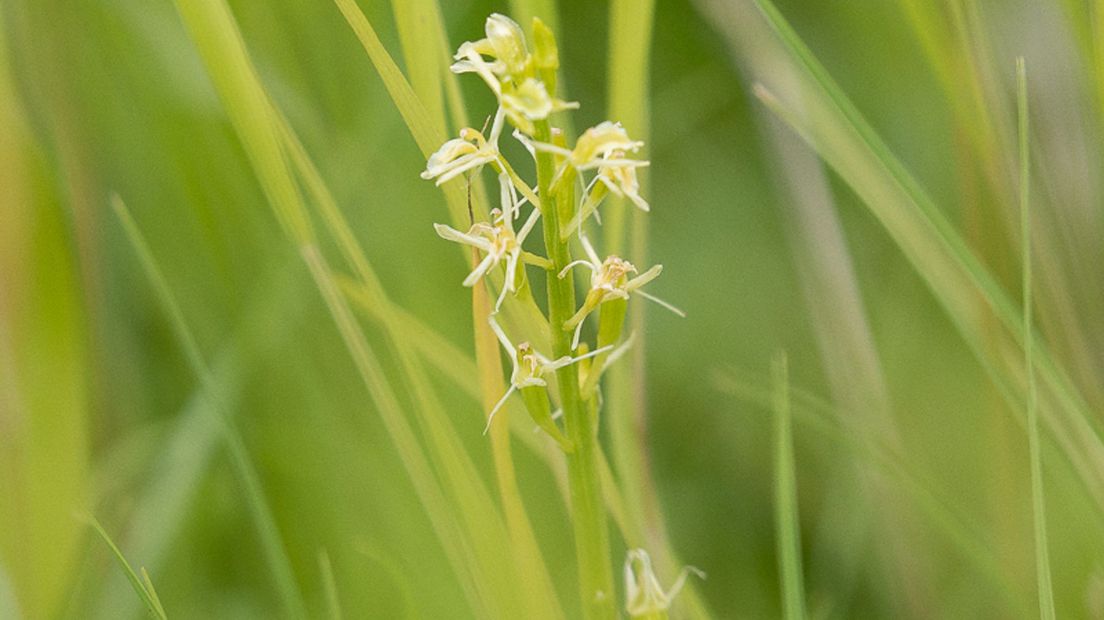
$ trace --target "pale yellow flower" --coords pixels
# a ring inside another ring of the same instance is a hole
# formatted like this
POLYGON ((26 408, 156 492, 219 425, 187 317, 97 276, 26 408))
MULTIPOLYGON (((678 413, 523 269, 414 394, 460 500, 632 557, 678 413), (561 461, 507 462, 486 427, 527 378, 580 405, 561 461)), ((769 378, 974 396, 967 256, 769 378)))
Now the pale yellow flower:
POLYGON ((524 199, 519 200, 507 174, 499 174, 503 210, 493 209, 491 223, 481 222, 476 223, 465 233, 442 224, 434 224, 435 230, 442 238, 480 249, 485 255, 463 282, 464 287, 473 287, 492 269, 501 263, 506 265, 505 281, 495 306, 496 313, 508 293, 516 292, 517 271, 522 259, 522 244, 533 229, 541 213, 535 208, 520 230, 516 234, 513 228, 515 218, 519 215, 524 199))
POLYGON ((552 360, 534 350, 527 341, 514 345, 492 316, 489 321, 491 327, 502 346, 510 356, 513 365, 510 381, 510 386, 488 415, 487 425, 484 432, 489 428, 493 418, 514 391, 529 387, 547 387, 546 375, 557 370, 604 353, 614 348, 610 345, 576 357, 566 356, 552 360))
POLYGON ((492 14, 486 22, 486 38, 461 44, 454 56, 455 62, 450 69, 456 73, 473 72, 480 76, 496 96, 507 117, 513 125, 526 134, 535 133, 534 121, 545 120, 552 112, 577 108, 578 103, 562 101, 551 96, 543 82, 535 78, 534 62, 526 47, 524 35, 519 25, 509 18, 499 14, 492 14))
POLYGON ((481 132, 472 128, 465 128, 461 130, 458 138, 450 139, 428 158, 426 169, 420 176, 427 180, 436 178, 436 184, 440 185, 457 176, 471 170, 476 170, 489 163, 501 161, 498 140, 502 130, 505 111, 501 108, 496 112, 489 139, 484 138, 481 132))
POLYGON ((664 591, 654 572, 649 555, 642 549, 633 549, 628 552, 624 566, 624 574, 626 598, 626 610, 631 617, 644 617, 662 613, 669 608, 671 603, 684 586, 690 572, 704 579, 706 574, 695 567, 687 567, 683 569, 670 590, 664 591))
POLYGON ((640 289, 656 278, 662 272, 662 265, 655 265, 643 273, 630 278, 631 275, 638 273, 637 268, 631 263, 615 255, 610 255, 604 260, 600 259, 586 236, 580 236, 580 240, 588 258, 572 261, 561 270, 557 277, 563 278, 572 267, 583 266, 591 270, 590 286, 582 307, 563 325, 564 329, 574 329, 573 348, 577 346, 583 320, 603 303, 615 299, 628 299, 631 294, 635 293, 658 304, 684 318, 686 313, 671 304, 640 289))

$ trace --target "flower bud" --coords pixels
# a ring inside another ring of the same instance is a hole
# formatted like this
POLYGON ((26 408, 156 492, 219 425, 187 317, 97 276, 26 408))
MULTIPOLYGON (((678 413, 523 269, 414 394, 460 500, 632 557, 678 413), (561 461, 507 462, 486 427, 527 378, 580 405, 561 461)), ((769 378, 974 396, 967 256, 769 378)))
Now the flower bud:
POLYGON ((550 28, 542 21, 538 17, 534 17, 532 24, 534 51, 533 57, 539 69, 556 71, 559 67, 558 48, 553 34, 550 28))
POLYGON ((512 75, 521 75, 525 70, 529 56, 525 42, 524 34, 520 26, 510 18, 494 12, 487 20, 485 29, 488 41, 494 51, 494 56, 505 64, 506 71, 512 75))

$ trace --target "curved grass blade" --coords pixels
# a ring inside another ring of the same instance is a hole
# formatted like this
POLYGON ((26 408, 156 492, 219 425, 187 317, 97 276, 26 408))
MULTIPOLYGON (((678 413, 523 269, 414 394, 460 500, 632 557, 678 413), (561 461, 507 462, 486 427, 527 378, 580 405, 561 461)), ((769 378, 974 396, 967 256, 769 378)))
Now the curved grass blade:
MULTIPOLYGON (((1017 617, 1029 614, 1030 607, 1024 598, 1021 587, 1011 582, 994 550, 982 543, 986 536, 959 514, 952 502, 941 493, 934 482, 919 474, 904 461, 896 448, 853 427, 854 422, 823 399, 791 385, 791 405, 795 417, 810 428, 838 443, 888 477, 898 482, 901 492, 920 509, 932 526, 944 536, 994 589, 1017 617)), ((735 371, 717 374, 716 384, 721 391, 758 406, 761 410, 770 411, 773 405, 773 393, 755 383, 741 379, 735 371)))
POLYGON ((332 564, 328 555, 324 550, 320 550, 318 556, 318 561, 323 589, 325 595, 326 607, 330 620, 342 620, 343 616, 332 564))
POLYGON ((1024 354, 1028 388, 1026 408, 1030 458, 1036 573, 1040 612, 1042 620, 1053 620, 1055 616, 1055 607, 1047 537, 1046 513, 1042 474, 1041 451, 1037 405, 1037 388, 1034 373, 1032 311, 1031 207, 1030 194, 1030 149, 1026 70, 1024 60, 1021 56, 1016 63, 1018 124, 1021 224, 1023 263, 1022 282, 1024 334, 1024 354))
POLYGON ((144 568, 141 569, 142 577, 140 578, 134 571, 120 550, 99 522, 93 517, 88 517, 88 521, 100 537, 110 549, 117 562, 124 571, 134 590, 144 603, 151 617, 167 620, 167 616, 144 568))
POLYGON ((205 360, 169 285, 131 214, 118 196, 113 196, 112 206, 140 260, 141 264, 170 320, 177 338, 210 403, 226 445, 234 471, 243 487, 246 503, 260 539, 261 546, 286 612, 290 617, 306 618, 306 607, 295 580, 294 572, 256 470, 238 431, 226 412, 215 378, 205 360))
MULTIPOLYGON (((1022 416, 1026 386, 1020 363, 1024 338, 1021 311, 967 246, 962 237, 839 88, 769 0, 753 0, 782 48, 777 54, 755 58, 757 71, 768 80, 770 62, 788 62, 796 66, 801 82, 801 115, 762 86, 756 89, 761 99, 787 122, 847 181, 885 228, 923 278, 1012 410, 1022 416), (986 330, 988 311, 1004 329, 995 334, 986 330)), ((1072 462, 1099 509, 1104 510, 1104 446, 1097 421, 1065 371, 1042 345, 1034 353, 1046 392, 1040 392, 1040 410, 1063 454, 1072 462)))

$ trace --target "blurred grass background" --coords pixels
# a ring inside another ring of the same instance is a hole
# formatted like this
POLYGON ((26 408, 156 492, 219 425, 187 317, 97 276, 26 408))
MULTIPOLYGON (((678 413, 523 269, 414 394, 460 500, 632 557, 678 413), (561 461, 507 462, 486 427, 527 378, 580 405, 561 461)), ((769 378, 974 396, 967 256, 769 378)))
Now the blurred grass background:
MULTIPOLYGON (((426 517, 305 268, 283 236, 199 57, 171 2, 2 0, 0 21, 0 617, 131 617, 143 610, 105 549, 74 513, 94 512, 134 564, 147 567, 170 617, 270 617, 281 612, 259 541, 193 371, 108 199, 124 198, 177 299, 257 469, 312 615, 325 609, 319 551, 326 550, 347 617, 450 617, 470 614, 426 517)), ((877 460, 818 427, 795 400, 797 482, 809 613, 816 617, 1011 617, 1032 614, 1036 605, 1027 440, 1022 423, 914 266, 841 176, 827 171, 752 95, 751 84, 770 77, 768 30, 748 2, 660 0, 656 5, 651 83, 651 259, 666 266, 655 292, 688 311, 685 322, 658 311, 648 316, 649 451, 672 541, 682 559, 709 573, 698 588, 717 617, 775 617, 782 609, 774 538, 769 404, 733 394, 732 382, 769 391, 770 357, 785 348, 794 387, 830 404, 827 418, 885 427, 905 468, 946 501, 974 546, 953 538, 877 460)), ((867 2, 785 0, 778 8, 1005 290, 1018 300, 1019 272, 1015 178, 1004 169, 1015 156, 1013 58, 1027 56, 1040 215, 1035 244, 1041 333, 1098 422, 1104 387, 1104 213, 1100 199, 1099 3, 960 0, 867 2)), ((236 1, 229 2, 265 86, 299 133, 395 302, 470 352, 470 296, 459 284, 466 268, 429 227, 446 213, 440 191, 416 176, 425 163, 358 42, 332 3, 312 0, 236 1)), ((1104 617, 1104 549, 1100 508, 1054 441, 1046 439, 1043 454, 1056 597, 1061 617, 1104 617)), ((604 2, 560 2, 561 58, 580 128, 605 119, 609 9, 604 2)), ((515 449, 520 483, 547 562, 568 610, 575 609, 571 527, 547 469, 521 448, 515 449)), ((443 380, 436 385, 478 467, 491 471, 477 404, 443 380)), ((493 2, 442 2, 451 45, 478 37, 486 14, 510 8, 493 2)), ((361 1, 361 7, 401 65, 401 50, 390 3, 361 1)), ((473 81, 462 81, 477 117, 493 103, 473 81)))

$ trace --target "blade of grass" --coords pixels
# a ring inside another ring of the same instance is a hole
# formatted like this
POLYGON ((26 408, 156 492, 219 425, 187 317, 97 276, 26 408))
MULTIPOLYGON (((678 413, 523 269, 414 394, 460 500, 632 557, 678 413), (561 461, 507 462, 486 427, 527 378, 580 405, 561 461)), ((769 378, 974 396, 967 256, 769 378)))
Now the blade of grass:
MULTIPOLYGON (((406 351, 401 347, 397 350, 412 397, 418 398, 417 419, 432 445, 432 467, 404 416, 401 405, 380 364, 336 287, 333 275, 317 246, 292 236, 334 320, 359 373, 410 476, 474 610, 479 614, 511 615, 516 602, 506 562, 501 561, 502 547, 494 543, 501 521, 458 438, 450 430, 452 425, 435 402, 436 397, 406 351), (449 480, 448 488, 457 504, 462 529, 453 522, 450 505, 433 474, 434 469, 449 480)), ((278 117, 262 86, 226 3, 218 1, 180 0, 176 3, 222 98, 231 119, 246 148, 274 149, 274 153, 252 156, 251 161, 272 161, 278 165, 254 168, 263 186, 274 182, 296 188, 285 160, 287 154, 279 140, 251 140, 251 131, 279 136, 278 117), (241 122, 242 118, 262 118, 264 127, 241 122)), ((291 194, 288 206, 306 220, 306 208, 297 192, 291 194)))
POLYGON ((1040 612, 1040 617, 1046 620, 1054 620, 1055 612, 1047 533, 1045 501, 1042 475, 1041 448, 1037 407, 1037 389, 1034 371, 1033 347, 1034 333, 1032 323, 1032 288, 1029 118, 1025 61, 1021 56, 1016 63, 1020 189, 1021 230, 1022 240, 1022 284, 1024 332, 1025 336, 1024 353, 1028 387, 1026 408, 1030 458, 1036 574, 1040 612))
MULTIPOLYGON (((404 344, 420 337, 402 329, 410 323, 407 314, 389 301, 378 277, 370 265, 331 193, 293 131, 282 116, 275 112, 292 163, 348 263, 355 269, 369 299, 378 300, 379 318, 390 337, 391 346, 399 358, 421 410, 434 411, 443 409, 434 397, 422 364, 422 357, 404 344)), ((527 614, 532 618, 558 609, 553 590, 519 495, 503 494, 507 517, 506 527, 512 531, 513 553, 521 571, 517 575, 519 579, 532 579, 530 596, 522 597, 522 601, 540 603, 527 614)), ((497 516, 491 512, 492 502, 480 485, 468 481, 478 479, 478 474, 464 453, 451 445, 447 438, 454 433, 446 420, 426 418, 423 425, 444 458, 441 465, 461 502, 472 496, 478 500, 470 504, 469 511, 483 526, 480 530, 495 529, 497 516)), ((512 461, 504 460, 496 452, 495 467, 501 477, 512 478, 512 461), (499 471, 507 466, 511 472, 499 471)), ((483 398, 491 403, 485 410, 490 410, 505 389, 484 393, 483 398)), ((475 323, 477 335, 481 327, 485 337, 494 338, 484 320, 475 323)), ((494 362, 499 363, 497 343, 490 353, 494 362)), ((478 288, 478 294, 486 295, 484 288, 478 288)))
POLYGON ((372 353, 339 291, 327 264, 316 248, 308 246, 302 250, 304 258, 330 310, 353 359, 358 371, 374 400, 390 436, 400 455, 431 521, 476 613, 490 613, 490 609, 498 609, 494 592, 488 579, 483 578, 480 563, 471 561, 476 556, 467 534, 451 516, 452 511, 412 430, 406 421, 397 399, 378 361, 372 353))
MULTIPOLYGON (((459 83, 458 75, 449 70, 452 50, 438 0, 392 0, 404 56, 407 60, 407 75, 411 76, 411 85, 416 96, 425 106, 431 122, 440 126, 442 134, 454 135, 471 124, 459 83), (453 131, 447 131, 445 114, 446 102, 453 131), (410 59, 412 54, 417 57, 413 63, 410 59)), ((475 213, 482 214, 489 211, 486 188, 482 175, 470 175, 475 213)))
MULTIPOLYGON (((519 490, 511 453, 509 419, 500 419, 490 426, 489 434, 501 501, 521 583, 527 618, 563 618, 564 614, 537 542, 519 490)), ((486 318, 491 315, 492 306, 485 287, 473 287, 472 311, 476 340, 475 344, 482 409, 490 412, 506 389, 503 379, 499 342, 489 328, 486 318)), ((508 408, 499 412, 499 416, 510 416, 512 412, 508 408)))
MULTIPOLYGON (((795 416, 799 416, 802 423, 846 448, 881 473, 897 482, 903 495, 922 511, 929 523, 938 530, 994 589, 1017 616, 1028 615, 1030 607, 1025 599, 1021 588, 1011 582, 994 550, 982 543, 986 538, 982 530, 967 521, 933 481, 929 480, 903 459, 896 448, 862 432, 850 418, 819 397, 791 385, 791 405, 795 416)), ((772 411, 774 392, 759 386, 770 379, 754 382, 742 380, 735 371, 717 374, 717 385, 723 392, 756 405, 763 411, 772 411)))
POLYGON ((343 616, 332 564, 328 555, 325 550, 320 550, 318 556, 318 561, 322 584, 326 602, 327 616, 333 620, 342 620, 343 616))
MULTIPOLYGON (((610 453, 624 499, 626 515, 639 515, 641 544, 649 549, 661 574, 677 574, 684 565, 673 550, 667 530, 647 451, 647 423, 645 302, 636 298, 629 303, 628 330, 638 338, 629 353, 630 364, 615 365, 607 371, 605 415, 610 433, 610 453)), ((614 0, 610 3, 608 103, 610 120, 621 122, 633 138, 644 141, 647 149, 651 139, 651 53, 655 8, 655 0, 614 0)), ((647 264, 648 217, 615 198, 603 214, 604 246, 609 253, 622 254, 627 243, 630 257, 637 264, 647 264), (626 241, 626 220, 631 216, 631 231, 626 241)), ((696 584, 688 582, 673 604, 679 615, 698 618, 710 616, 696 584)), ((649 176, 645 174, 640 178, 642 196, 649 196, 649 176)))
POLYGON ((775 499, 776 541, 783 602, 784 617, 788 620, 802 620, 806 618, 801 556, 800 526, 798 516, 798 505, 789 392, 790 392, 787 357, 784 352, 779 352, 772 363, 775 449, 775 499))
POLYGON ((159 613, 162 618, 166 617, 166 613, 160 599, 145 567, 140 567, 141 578, 146 590, 159 613))
MULTIPOLYGON (((173 426, 149 467, 151 474, 132 498, 133 506, 128 519, 127 546, 156 572, 167 561, 171 546, 181 531, 201 480, 208 474, 220 437, 217 416, 201 385, 195 389, 180 412, 174 416, 173 426)), ((286 344, 288 330, 271 330, 267 327, 284 321, 291 322, 304 308, 303 297, 295 293, 302 280, 288 277, 286 265, 279 265, 259 282, 244 311, 237 331, 214 357, 211 367, 222 402, 228 412, 235 412, 244 381, 244 369, 253 367, 255 361, 272 355, 286 344)), ((94 611, 84 606, 81 615, 104 619, 132 615, 133 596, 124 596, 128 587, 124 580, 111 578, 102 584, 95 596, 94 611)))
MULTIPOLYGON (((383 82, 386 89, 423 155, 428 158, 445 140, 443 127, 436 123, 408 81, 383 45, 371 24, 353 0, 334 0, 349 25, 354 32, 383 82)), ((467 202, 460 185, 456 183, 447 183, 441 187, 445 194, 453 226, 466 230, 468 225, 467 202)), ((486 214, 479 213, 480 218, 486 214)))
POLYGON ((405 73, 416 96, 426 109, 427 117, 435 133, 442 135, 446 134, 445 121, 445 109, 442 88, 442 66, 446 51, 441 45, 438 29, 434 27, 440 20, 435 0, 392 0, 391 3, 406 69, 405 73))
POLYGON ((243 488, 246 503, 260 539, 261 546, 286 613, 291 617, 306 618, 306 608, 295 580, 294 573, 277 525, 266 498, 258 475, 239 432, 227 413, 218 385, 204 358, 175 297, 152 252, 129 211, 118 196, 113 196, 112 206, 130 241, 174 329, 174 333, 203 389, 226 445, 235 474, 243 488))
MULTIPOLYGON (((769 0, 754 0, 767 25, 782 46, 781 55, 770 56, 770 60, 795 64, 802 79, 802 108, 808 115, 799 115, 764 88, 756 89, 762 100, 792 126, 852 186, 916 268, 1013 411, 1022 416, 1024 379, 1019 369, 1023 342, 1022 317, 1019 309, 972 252, 947 219, 851 103, 769 0), (996 347, 987 338, 985 310, 992 312, 1004 329, 998 335, 996 347)), ((1038 367, 1048 389, 1047 407, 1041 407, 1050 429, 1081 476, 1088 492, 1104 508, 1104 449, 1097 424, 1079 392, 1042 345, 1036 352, 1038 367)), ((754 59, 762 77, 769 78, 765 56, 754 59)))
POLYGON ((89 523, 108 547, 119 565, 123 569, 134 591, 144 603, 151 617, 167 620, 167 616, 153 587, 143 567, 142 572, 142 579, 137 575, 121 551, 101 525, 94 517, 88 517, 89 523))

